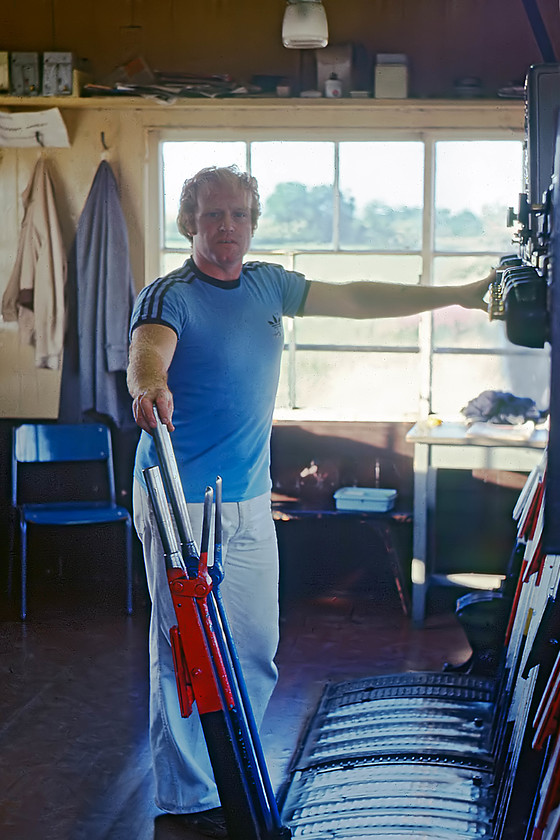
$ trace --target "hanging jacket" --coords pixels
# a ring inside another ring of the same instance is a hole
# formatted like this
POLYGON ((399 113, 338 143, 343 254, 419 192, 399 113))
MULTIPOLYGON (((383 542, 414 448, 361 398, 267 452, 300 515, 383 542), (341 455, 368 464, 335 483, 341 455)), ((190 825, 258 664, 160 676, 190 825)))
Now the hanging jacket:
POLYGON ((7 286, 2 299, 2 316, 5 321, 18 321, 22 341, 35 346, 35 363, 38 368, 47 368, 55 370, 59 368, 63 346, 65 312, 64 307, 64 291, 67 269, 66 256, 57 214, 53 186, 46 159, 40 156, 29 183, 22 196, 24 211, 24 216, 19 238, 16 260, 7 286))
POLYGON ((120 203, 116 179, 109 164, 103 160, 98 168, 78 224, 75 238, 69 259, 68 296, 68 327, 65 344, 59 420, 66 422, 82 422, 88 415, 109 417, 118 427, 132 422, 131 401, 126 385, 126 371, 128 359, 128 329, 135 292, 129 257, 128 232, 120 203))

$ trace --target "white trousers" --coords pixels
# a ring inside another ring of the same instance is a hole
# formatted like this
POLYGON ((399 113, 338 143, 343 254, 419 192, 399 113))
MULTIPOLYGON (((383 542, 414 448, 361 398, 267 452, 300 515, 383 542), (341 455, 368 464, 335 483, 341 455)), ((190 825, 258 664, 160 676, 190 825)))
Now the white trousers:
MULTIPOLYGON (((136 529, 143 546, 148 586, 152 604, 150 631, 150 739, 156 790, 155 801, 159 808, 170 813, 190 813, 219 806, 219 801, 200 721, 195 707, 190 717, 181 718, 168 630, 177 623, 165 567, 162 546, 146 489, 136 480, 134 486, 134 520, 136 529)), ((220 589, 232 631, 256 721, 260 724, 277 679, 277 670, 273 661, 278 643, 278 554, 275 529, 271 514, 269 493, 244 502, 223 504, 223 556, 225 576, 220 589)), ((195 541, 200 544, 203 504, 188 504, 195 541)))

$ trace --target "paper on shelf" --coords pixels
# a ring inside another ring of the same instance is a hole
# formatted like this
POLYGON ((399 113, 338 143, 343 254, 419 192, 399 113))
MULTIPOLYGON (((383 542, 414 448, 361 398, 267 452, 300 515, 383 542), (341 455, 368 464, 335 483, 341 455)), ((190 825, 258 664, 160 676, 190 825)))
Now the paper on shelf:
POLYGON ((44 111, 16 113, 0 111, 0 147, 70 147, 66 126, 58 108, 52 108, 44 111))

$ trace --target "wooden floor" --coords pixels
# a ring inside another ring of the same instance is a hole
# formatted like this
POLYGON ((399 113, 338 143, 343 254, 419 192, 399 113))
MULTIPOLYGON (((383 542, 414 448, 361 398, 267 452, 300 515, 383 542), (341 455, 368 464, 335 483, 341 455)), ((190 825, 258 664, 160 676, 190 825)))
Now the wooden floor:
MULTIPOLYGON (((141 596, 133 617, 126 617, 119 602, 96 591, 95 596, 65 592, 65 586, 30 603, 30 619, 25 625, 18 621, 13 603, 2 604, 0 627, 0 836, 6 840, 169 840, 185 837, 154 805, 147 731, 147 646, 148 604, 141 596)), ((342 579, 335 590, 314 598, 310 593, 284 599, 282 606, 281 641, 278 657, 280 679, 264 722, 262 737, 275 789, 286 779, 291 755, 327 681, 413 670, 439 670, 447 660, 460 664, 470 652, 463 632, 447 606, 433 613, 423 629, 414 629, 402 613, 391 580, 374 580, 368 588, 342 579)))

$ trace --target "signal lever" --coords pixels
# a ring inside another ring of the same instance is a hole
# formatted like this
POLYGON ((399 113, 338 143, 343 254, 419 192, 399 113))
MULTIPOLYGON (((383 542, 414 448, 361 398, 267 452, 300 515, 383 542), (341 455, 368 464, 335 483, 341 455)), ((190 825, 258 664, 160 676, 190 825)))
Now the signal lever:
POLYGON ((549 323, 547 305, 547 282, 532 266, 524 264, 519 258, 505 257, 496 270, 496 278, 491 285, 488 309, 490 320, 505 320, 507 338, 514 344, 534 348, 542 348, 549 339, 549 323))
POLYGON ((221 552, 221 479, 217 478, 216 491, 214 570, 210 571, 207 562, 211 513, 214 493, 211 487, 206 488, 200 552, 197 547, 169 433, 155 411, 158 424, 153 433, 159 464, 143 471, 162 543, 169 584, 177 621, 170 633, 181 715, 188 718, 196 703, 225 818, 229 838, 233 840, 289 840, 292 835, 290 828, 282 824, 235 646, 219 590, 223 572, 221 552), (175 520, 176 533, 169 507, 175 520))

